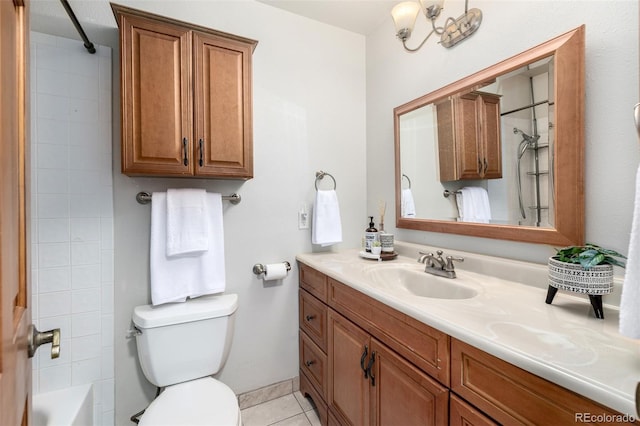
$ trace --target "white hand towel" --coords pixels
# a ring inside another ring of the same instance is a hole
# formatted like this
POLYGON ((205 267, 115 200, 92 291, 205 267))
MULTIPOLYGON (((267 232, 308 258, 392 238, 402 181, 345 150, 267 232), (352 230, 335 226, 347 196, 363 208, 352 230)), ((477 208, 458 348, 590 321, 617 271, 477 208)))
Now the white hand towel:
POLYGON ((462 221, 469 222, 490 223, 491 215, 490 207, 487 190, 481 187, 465 187, 460 190, 460 194, 456 194, 456 198, 461 222, 462 221))
POLYGON ((335 190, 317 190, 315 203, 312 220, 312 243, 324 246, 329 246, 338 243, 342 241, 342 232, 338 199, 335 190))
POLYGON ((225 270, 224 239, 222 209, 222 198, 220 194, 207 193, 205 198, 208 212, 206 217, 209 231, 209 249, 204 252, 184 254, 170 257, 166 255, 166 214, 167 208, 166 193, 157 192, 152 195, 150 253, 150 273, 152 304, 156 305, 171 302, 180 302, 185 301, 187 297, 196 297, 207 294, 219 293, 225 291, 225 270))
POLYGON ((411 189, 402 189, 401 196, 401 217, 415 217, 416 213, 415 212, 415 205, 414 200, 411 189))
POLYGON ((206 191, 202 189, 168 189, 166 197, 167 208, 166 231, 166 256, 172 256, 189 253, 205 251, 209 249, 209 234, 206 204, 206 191))
POLYGON ((635 200, 627 262, 626 265, 620 305, 620 316, 619 329, 620 333, 628 337, 636 339, 640 339, 640 166, 637 172, 636 179, 635 200))

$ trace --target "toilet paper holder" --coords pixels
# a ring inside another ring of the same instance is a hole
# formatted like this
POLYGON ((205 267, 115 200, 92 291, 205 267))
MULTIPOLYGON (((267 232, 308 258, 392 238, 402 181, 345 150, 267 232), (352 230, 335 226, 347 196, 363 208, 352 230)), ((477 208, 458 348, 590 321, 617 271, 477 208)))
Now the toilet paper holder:
MULTIPOLYGON (((265 273, 266 271, 266 266, 263 264, 258 263, 253 266, 253 273, 255 274, 259 277, 265 273)), ((284 261, 282 262, 286 267, 287 272, 291 272, 291 265, 288 261, 284 261)))

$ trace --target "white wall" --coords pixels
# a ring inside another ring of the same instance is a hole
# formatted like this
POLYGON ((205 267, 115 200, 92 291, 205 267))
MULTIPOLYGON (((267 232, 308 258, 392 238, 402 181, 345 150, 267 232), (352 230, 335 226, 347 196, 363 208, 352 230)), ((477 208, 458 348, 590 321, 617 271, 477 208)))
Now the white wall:
MULTIPOLYGON (((450 49, 443 48, 432 39, 416 53, 406 53, 395 36, 391 19, 367 38, 367 211, 375 211, 379 199, 394 201, 393 127, 392 108, 411 100, 586 23, 586 127, 585 160, 586 240, 627 253, 634 196, 634 178, 638 162, 638 141, 632 119, 633 106, 638 102, 638 2, 634 0, 607 1, 603 0, 586 1, 574 0, 550 1, 535 0, 521 1, 471 0, 470 7, 480 8, 483 13, 482 25, 472 37, 450 49)), ((553 250, 550 246, 397 229, 393 229, 394 218, 388 218, 386 228, 402 240, 544 263, 553 250)), ((445 4, 445 15, 457 17, 464 9, 463 0, 448 0, 445 4)), ((418 27, 408 44, 413 47, 423 38, 426 28, 418 27)))
POLYGON ((134 341, 125 338, 133 308, 137 305, 149 303, 148 257, 150 206, 137 204, 134 197, 139 190, 155 191, 173 187, 199 187, 225 194, 237 192, 243 197, 239 205, 226 204, 224 214, 227 282, 227 292, 239 294, 235 334, 229 359, 220 378, 237 392, 248 391, 298 375, 298 301, 296 253, 312 251, 309 230, 297 230, 297 213, 301 205, 313 204, 315 171, 324 170, 335 176, 342 216, 343 242, 337 247, 352 247, 360 244, 361 233, 366 227, 365 196, 365 37, 324 25, 253 1, 190 2, 187 8, 180 2, 129 2, 125 5, 259 40, 253 57, 254 117, 254 179, 247 181, 147 178, 131 178, 120 174, 119 134, 114 131, 115 284, 116 424, 128 424, 131 415, 144 408, 155 391, 145 380, 138 366, 134 341), (288 277, 276 285, 264 285, 252 272, 253 264, 290 261, 294 268, 288 277))
POLYGON ((31 230, 33 321, 41 332, 59 327, 61 334, 60 357, 52 360, 48 345, 41 348, 33 359, 33 392, 37 394, 89 383, 94 387, 94 416, 96 425, 112 425, 114 416, 113 259, 113 219, 111 107, 111 48, 99 46, 95 55, 90 55, 79 41, 31 32, 31 167, 32 197, 31 230))

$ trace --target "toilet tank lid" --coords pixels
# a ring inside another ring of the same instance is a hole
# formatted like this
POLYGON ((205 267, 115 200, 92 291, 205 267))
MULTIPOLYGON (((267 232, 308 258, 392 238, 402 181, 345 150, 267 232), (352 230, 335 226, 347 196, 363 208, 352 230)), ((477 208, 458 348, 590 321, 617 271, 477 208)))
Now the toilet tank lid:
POLYGON ((150 305, 135 306, 133 314, 133 321, 136 326, 145 329, 158 327, 213 318, 232 315, 238 307, 238 299, 237 294, 221 294, 217 295, 203 296, 180 303, 169 303, 156 306, 150 305))

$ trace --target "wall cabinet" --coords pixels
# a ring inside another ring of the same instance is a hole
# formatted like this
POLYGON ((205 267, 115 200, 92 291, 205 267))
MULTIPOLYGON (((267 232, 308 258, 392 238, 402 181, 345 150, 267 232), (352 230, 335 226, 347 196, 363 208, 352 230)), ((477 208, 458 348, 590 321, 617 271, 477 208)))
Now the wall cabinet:
POLYGON ((256 41, 112 4, 120 32, 121 78, 121 121, 122 173, 132 176, 162 176, 249 179, 253 174, 252 117, 252 53, 256 45, 256 41))
POLYGON ((470 179, 493 179, 502 177, 499 95, 480 92, 471 92, 466 94, 449 98, 436 104, 438 131, 438 142, 440 177, 440 181, 448 181, 470 179))
POLYGON ((574 424, 577 420, 576 413, 594 413, 615 416, 619 414, 603 406, 497 358, 413 319, 321 273, 305 264, 299 263, 300 305, 300 391, 314 400, 322 425, 411 425, 490 426, 500 424, 574 424))

